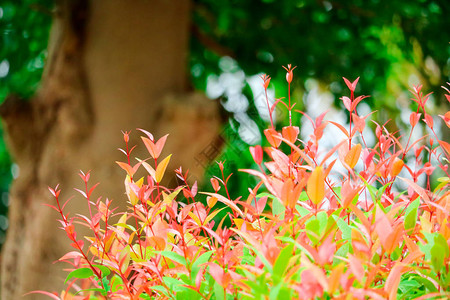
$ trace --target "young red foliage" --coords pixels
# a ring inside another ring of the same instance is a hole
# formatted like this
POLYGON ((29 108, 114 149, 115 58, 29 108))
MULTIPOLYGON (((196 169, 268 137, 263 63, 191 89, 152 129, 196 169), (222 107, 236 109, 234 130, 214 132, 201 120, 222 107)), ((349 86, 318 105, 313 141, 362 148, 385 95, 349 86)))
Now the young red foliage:
MULTIPOLYGON (((385 125, 376 124, 374 145, 367 145, 363 133, 367 126, 367 117, 358 116, 356 105, 367 97, 354 95, 359 78, 352 82, 343 78, 352 95, 342 98, 345 108, 350 112, 349 125, 324 120, 325 112, 314 121, 304 113, 299 112, 313 123, 313 132, 306 141, 299 138, 299 128, 292 124, 290 90, 294 68, 288 64, 286 78, 288 85, 289 105, 277 101, 271 108, 267 102, 270 115, 279 102, 289 109, 289 125, 278 132, 272 119, 270 127, 264 131, 268 144, 265 161, 262 146, 250 147, 250 152, 260 170, 242 170, 261 181, 249 190, 249 194, 234 199, 230 197, 223 161, 218 163, 221 174, 210 181, 214 192, 199 192, 197 183, 188 184, 188 173, 179 168, 174 172, 183 184, 174 188, 165 187, 160 182, 165 173, 170 156, 159 160, 167 135, 155 142, 152 134, 143 130, 142 142, 151 156, 132 165, 129 132, 124 132, 126 162, 117 162, 126 172, 125 188, 128 199, 128 211, 113 212, 110 200, 94 202, 90 199, 96 185, 89 187, 89 173, 79 173, 86 189, 79 191, 89 207, 89 216, 67 217, 61 204, 59 187, 49 189, 57 204, 49 206, 61 213, 61 223, 74 249, 59 259, 71 264, 73 271, 68 275, 69 287, 59 296, 42 291, 53 299, 222 299, 274 298, 283 299, 346 298, 371 299, 419 298, 433 295, 443 297, 450 297, 450 200, 448 167, 450 144, 437 138, 434 120, 425 107, 430 94, 423 96, 422 86, 415 86, 412 91, 418 109, 410 117, 411 131, 407 137, 389 132, 385 125), (329 122, 345 134, 345 138, 327 150, 320 142, 329 122), (412 130, 419 125, 429 127, 435 139, 421 138, 412 142, 412 130), (80 222, 91 230, 91 236, 77 239, 77 227, 80 222), (149 175, 139 180, 132 178, 142 166, 149 175), (288 152, 283 153, 281 143, 287 144, 288 152), (345 168, 339 170, 338 159, 345 168), (423 123, 419 123, 423 113, 423 123)), ((271 78, 265 74, 262 78, 266 93, 271 78)))

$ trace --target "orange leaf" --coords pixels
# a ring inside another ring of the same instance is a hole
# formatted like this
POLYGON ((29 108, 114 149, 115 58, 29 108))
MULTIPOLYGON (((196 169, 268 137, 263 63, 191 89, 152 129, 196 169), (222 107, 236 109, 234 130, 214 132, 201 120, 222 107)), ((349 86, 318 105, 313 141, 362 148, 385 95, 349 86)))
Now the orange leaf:
POLYGON ((157 158, 156 153, 156 147, 154 142, 148 138, 144 137, 141 137, 141 138, 145 145, 149 153, 152 157, 153 158, 157 158))
POLYGON ((325 195, 325 177, 324 175, 322 166, 317 166, 311 174, 307 182, 307 193, 311 201, 316 205, 318 205, 323 199, 325 195))
POLYGON ((207 201, 208 207, 212 208, 217 202, 218 199, 216 197, 212 196, 208 196, 207 199, 207 201))
POLYGON ((342 264, 336 265, 338 266, 333 267, 330 275, 328 279, 329 290, 327 291, 331 294, 335 293, 334 292, 338 287, 339 286, 341 277, 344 271, 345 265, 341 263, 342 264))
POLYGON ((156 182, 160 183, 164 175, 166 169, 171 157, 171 155, 169 155, 162 161, 158 164, 155 174, 155 178, 156 182))
POLYGON ((294 208, 296 203, 300 196, 300 194, 305 184, 304 180, 296 185, 290 177, 283 185, 282 187, 281 194, 281 198, 282 202, 285 207, 294 208))
POLYGON ((362 147, 361 144, 357 144, 351 148, 345 157, 344 161, 348 166, 351 169, 353 169, 357 162, 358 162, 361 152, 362 147))
POLYGON ((442 149, 443 148, 447 153, 447 155, 450 155, 450 144, 444 141, 440 140, 439 139, 439 143, 442 149))
POLYGON ((127 172, 128 176, 133 177, 134 173, 136 172, 131 165, 128 164, 123 162, 116 161, 117 164, 123 169, 127 172))
POLYGON ((396 299, 398 287, 404 267, 402 262, 397 262, 391 270, 386 280, 385 287, 384 285, 384 290, 389 293, 389 300, 396 299))
POLYGON ((278 148, 281 143, 281 140, 277 137, 281 137, 281 134, 274 129, 273 128, 269 128, 264 130, 264 133, 268 141, 272 147, 277 148, 278 148))
POLYGON ((295 143, 299 134, 299 127, 295 126, 287 126, 282 128, 282 136, 286 139, 290 141, 291 143, 295 143))
POLYGON ((403 168, 404 164, 403 160, 402 160, 397 157, 396 157, 393 162, 392 165, 390 172, 390 176, 393 177, 397 176, 403 168))
POLYGON ((393 229, 393 231, 388 237, 386 240, 386 248, 387 246, 386 252, 389 254, 391 254, 397 247, 402 237, 404 232, 403 229, 403 225, 399 224, 393 229))

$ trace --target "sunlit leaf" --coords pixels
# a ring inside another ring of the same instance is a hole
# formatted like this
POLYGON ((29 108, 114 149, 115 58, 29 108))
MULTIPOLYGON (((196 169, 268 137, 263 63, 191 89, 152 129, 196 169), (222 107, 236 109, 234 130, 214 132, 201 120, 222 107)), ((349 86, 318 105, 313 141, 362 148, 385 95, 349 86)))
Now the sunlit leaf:
POLYGON ((80 268, 73 271, 69 273, 65 280, 65 284, 68 281, 73 278, 88 278, 95 275, 92 269, 90 268, 84 267, 86 268, 80 268))
POLYGON ((162 161, 158 164, 155 174, 155 181, 159 183, 162 179, 166 170, 167 167, 170 161, 171 155, 169 155, 162 161))
POLYGON ((307 193, 311 201, 316 205, 318 205, 323 199, 325 195, 325 179, 322 166, 317 166, 311 174, 307 182, 307 193))

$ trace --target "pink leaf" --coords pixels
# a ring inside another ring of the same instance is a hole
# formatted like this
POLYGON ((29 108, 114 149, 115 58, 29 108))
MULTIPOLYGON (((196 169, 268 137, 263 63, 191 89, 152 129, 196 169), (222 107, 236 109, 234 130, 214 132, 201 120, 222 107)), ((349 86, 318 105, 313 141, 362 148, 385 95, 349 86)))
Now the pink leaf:
POLYGON ((341 98, 343 101, 344 105, 348 111, 351 111, 352 106, 350 98, 349 98, 345 96, 341 98))
POLYGON ((212 262, 208 263, 209 268, 209 272, 218 284, 222 286, 223 288, 224 283, 224 279, 223 281, 224 275, 224 270, 218 265, 215 263, 212 262))
POLYGON ((143 129, 138 129, 140 128, 136 129, 142 132, 147 135, 150 140, 154 141, 154 139, 153 135, 149 132, 143 129))
POLYGON ((77 251, 72 251, 70 252, 69 252, 60 258, 59 261, 67 260, 68 259, 72 259, 80 257, 84 256, 83 255, 77 251))
POLYGON ((358 83, 360 77, 358 77, 355 81, 351 82, 347 79, 344 76, 343 78, 348 88, 353 92, 355 91, 357 83, 358 83))
POLYGON ((355 276, 358 281, 360 282, 364 279, 364 275, 365 271, 363 266, 360 260, 356 257, 351 254, 347 254, 349 255, 349 260, 350 268, 352 272, 355 276))
POLYGON ((32 294, 42 294, 50 297, 56 300, 63 300, 60 297, 53 293, 48 292, 44 291, 34 291, 24 294, 24 296, 32 294))
POLYGON ((195 181, 191 189, 192 198, 193 197, 195 197, 197 193, 198 189, 197 181, 195 181))

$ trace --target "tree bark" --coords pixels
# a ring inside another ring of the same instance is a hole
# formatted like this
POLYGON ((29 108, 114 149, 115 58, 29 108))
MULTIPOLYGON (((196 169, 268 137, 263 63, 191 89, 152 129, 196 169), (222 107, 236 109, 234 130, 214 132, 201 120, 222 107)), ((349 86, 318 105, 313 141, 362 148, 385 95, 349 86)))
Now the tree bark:
MULTIPOLYGON (((116 206, 124 206, 125 201, 123 184, 124 173, 113 161, 125 159, 117 149, 123 146, 121 130, 144 128, 158 137, 170 133, 165 154, 174 153, 171 166, 172 170, 181 165, 196 177, 201 177, 203 167, 195 165, 195 156, 211 143, 219 133, 220 125, 218 107, 200 95, 188 92, 186 60, 188 48, 190 13, 188 0, 169 1, 165 0, 62 0, 58 3, 49 43, 49 54, 40 89, 31 101, 24 101, 14 96, 9 97, 0 109, 11 152, 20 172, 11 189, 10 226, 2 255, 1 272, 1 300, 18 299, 24 294, 33 290, 61 291, 66 273, 61 270, 66 267, 63 263, 51 264, 69 250, 70 243, 56 221, 58 215, 42 203, 54 203, 46 187, 58 184, 63 188, 62 199, 74 195, 72 187, 82 187, 77 170, 92 170, 91 183, 101 182, 95 195, 114 199, 116 206)), ((73 215, 86 212, 87 207, 84 199, 75 196, 67 210, 73 215)), ((133 156, 144 157, 144 147, 139 147, 133 156)), ((40 299, 36 294, 27 299, 40 299)), ((136 135, 131 142, 138 143, 136 135)))

